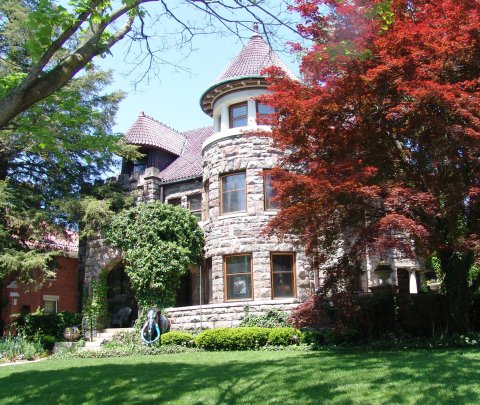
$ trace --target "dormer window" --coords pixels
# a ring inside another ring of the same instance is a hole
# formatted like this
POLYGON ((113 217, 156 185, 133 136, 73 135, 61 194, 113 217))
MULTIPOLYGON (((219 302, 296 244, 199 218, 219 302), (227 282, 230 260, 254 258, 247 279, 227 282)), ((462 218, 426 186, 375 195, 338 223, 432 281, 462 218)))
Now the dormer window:
POLYGON ((230 128, 234 128, 239 127, 246 126, 248 122, 248 111, 247 102, 241 102, 243 103, 234 104, 229 107, 230 124, 230 128))

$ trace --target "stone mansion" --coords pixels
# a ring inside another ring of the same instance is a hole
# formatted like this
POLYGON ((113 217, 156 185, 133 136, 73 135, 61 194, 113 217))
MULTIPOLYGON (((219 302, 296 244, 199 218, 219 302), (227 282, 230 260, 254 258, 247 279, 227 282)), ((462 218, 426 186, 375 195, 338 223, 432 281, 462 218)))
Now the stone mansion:
MULTIPOLYGON (((180 132, 167 126, 142 112, 125 135, 125 142, 139 146, 145 158, 141 160, 123 162, 121 179, 127 189, 137 193, 140 201, 158 200, 170 204, 181 205, 197 216, 205 237, 205 258, 203 266, 190 268, 178 295, 176 307, 167 309, 168 316, 173 319, 173 328, 180 329, 232 326, 241 321, 246 304, 252 313, 265 311, 271 308, 289 311, 320 286, 322 277, 312 269, 299 241, 294 237, 285 237, 281 240, 274 236, 267 236, 262 232, 271 218, 277 213, 269 177, 266 171, 274 166, 279 154, 268 137, 244 133, 257 129, 268 130, 267 126, 257 124, 260 117, 271 112, 268 106, 255 99, 267 91, 267 82, 262 70, 273 65, 279 67, 289 76, 295 77, 259 34, 254 34, 238 55, 201 96, 200 104, 203 111, 213 119, 213 126, 180 132)), ((86 281, 104 269, 109 269, 108 280, 110 290, 109 307, 112 314, 126 306, 131 307, 135 317, 135 300, 124 271, 120 252, 110 249, 101 241, 90 241, 86 248, 84 263, 86 281)), ((414 292, 423 275, 419 276, 417 263, 399 261, 393 254, 388 263, 392 271, 384 276, 374 270, 379 266, 379 258, 365 258, 365 270, 359 282, 359 290, 366 292, 388 283, 414 292)))

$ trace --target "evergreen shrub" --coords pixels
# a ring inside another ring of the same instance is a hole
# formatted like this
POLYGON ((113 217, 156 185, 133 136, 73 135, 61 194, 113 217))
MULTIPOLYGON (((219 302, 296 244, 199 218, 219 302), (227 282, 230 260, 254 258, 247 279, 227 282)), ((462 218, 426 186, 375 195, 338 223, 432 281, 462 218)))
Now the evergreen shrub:
POLYGON ((328 337, 328 331, 324 330, 323 331, 311 330, 306 330, 301 332, 300 337, 300 342, 306 344, 316 346, 323 346, 326 344, 328 337))
POLYGON ((299 343, 300 339, 300 331, 296 329, 289 327, 284 327, 280 328, 272 328, 268 335, 268 344, 276 346, 286 346, 294 344, 299 343))
POLYGON ((160 338, 161 344, 162 345, 174 345, 189 346, 192 341, 194 340, 193 336, 189 333, 177 331, 172 331, 162 334, 160 338))
POLYGON ((236 328, 225 328, 213 329, 204 331, 198 335, 195 341, 197 347, 207 350, 243 350, 254 349, 266 345, 268 341, 268 337, 271 330, 270 328, 254 327, 240 327, 236 328))
POLYGON ((238 327, 236 328, 225 328, 206 330, 198 335, 195 341, 197 347, 207 350, 247 350, 256 349, 267 345, 278 346, 286 346, 299 343, 301 339, 301 333, 299 330, 289 327, 272 328, 258 327, 238 327))

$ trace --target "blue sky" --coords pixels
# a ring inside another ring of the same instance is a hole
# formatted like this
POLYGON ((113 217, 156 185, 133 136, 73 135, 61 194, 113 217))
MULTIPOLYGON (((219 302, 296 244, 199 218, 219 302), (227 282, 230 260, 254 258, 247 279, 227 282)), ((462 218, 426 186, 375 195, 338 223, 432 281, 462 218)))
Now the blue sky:
MULTIPOLYGON (((114 73, 114 82, 109 90, 121 89, 128 94, 121 104, 116 120, 115 131, 124 133, 136 119, 138 114, 142 111, 176 130, 184 130, 213 125, 212 119, 202 112, 199 105, 199 99, 201 95, 237 54, 241 51, 243 44, 238 37, 231 35, 221 37, 215 34, 201 36, 195 36, 191 44, 194 50, 187 53, 187 48, 178 49, 171 45, 161 56, 175 65, 162 65, 157 69, 151 71, 150 78, 142 80, 136 87, 133 83, 137 78, 138 73, 129 73, 134 64, 124 60, 127 52, 127 42, 119 43, 111 50, 112 54, 95 62, 105 69, 112 69, 114 73)), ((278 54, 294 73, 298 74, 298 65, 294 56, 289 55, 285 45, 285 52, 278 54)))

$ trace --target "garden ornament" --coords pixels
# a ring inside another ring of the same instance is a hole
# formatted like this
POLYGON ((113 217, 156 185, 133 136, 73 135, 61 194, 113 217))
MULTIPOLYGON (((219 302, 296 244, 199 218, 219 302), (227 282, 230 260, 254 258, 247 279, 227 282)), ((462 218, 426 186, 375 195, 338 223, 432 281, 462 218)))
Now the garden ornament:
POLYGON ((147 312, 147 320, 141 330, 141 338, 144 343, 149 345, 154 343, 160 338, 161 334, 167 332, 170 328, 170 322, 168 318, 155 308, 150 308, 147 312))

